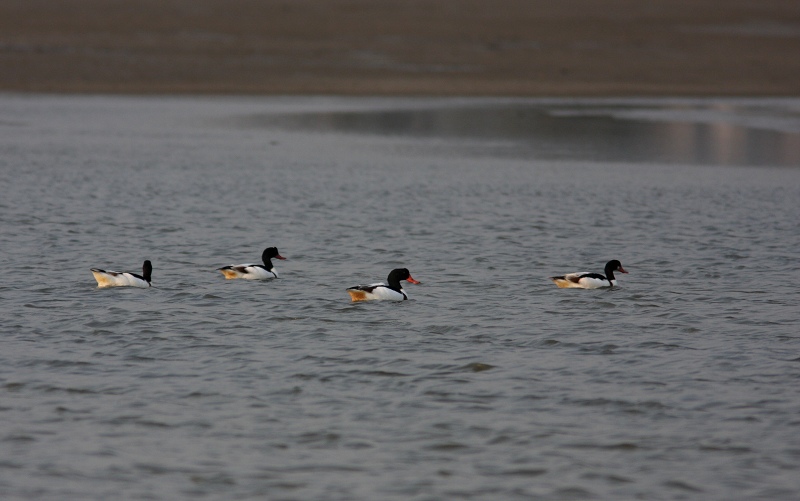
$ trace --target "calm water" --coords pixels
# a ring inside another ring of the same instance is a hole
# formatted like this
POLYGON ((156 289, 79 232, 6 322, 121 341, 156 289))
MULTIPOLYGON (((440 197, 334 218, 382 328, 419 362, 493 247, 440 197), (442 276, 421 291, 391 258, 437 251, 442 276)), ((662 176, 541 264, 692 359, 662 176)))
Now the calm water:
POLYGON ((0 96, 0 302, 0 499, 544 500, 629 499, 796 500, 800 490, 800 100, 525 100, 460 100, 0 96), (352 305, 344 289, 357 283, 380 280, 401 265, 423 284, 406 286, 412 301, 352 305), (598 271, 614 257, 629 271, 614 290, 559 290, 546 277, 572 271, 598 271), (256 260, 269 244, 290 260, 278 262, 282 279, 267 283, 224 280, 215 267, 256 260), (154 262, 154 289, 97 289, 89 267, 139 271, 144 258, 154 262))

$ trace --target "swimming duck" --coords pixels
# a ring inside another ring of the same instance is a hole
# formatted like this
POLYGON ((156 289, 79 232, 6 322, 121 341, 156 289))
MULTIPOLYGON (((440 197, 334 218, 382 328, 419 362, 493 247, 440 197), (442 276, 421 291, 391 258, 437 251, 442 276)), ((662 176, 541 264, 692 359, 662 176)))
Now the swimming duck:
POLYGON ((149 260, 145 260, 143 264, 142 276, 136 273, 108 271, 96 268, 90 269, 100 288, 120 286, 129 286, 146 288, 151 286, 151 281, 152 265, 149 260))
POLYGON ((287 259, 280 255, 276 247, 268 247, 263 251, 262 256, 263 265, 259 264, 244 264, 224 266, 218 269, 227 279, 240 279, 260 280, 278 278, 278 275, 271 261, 272 258, 283 260, 287 259))
POLYGON ((387 279, 388 285, 381 283, 377 283, 365 285, 358 285, 347 289, 353 302, 375 300, 390 300, 399 301, 406 300, 409 298, 400 285, 400 281, 405 280, 414 284, 419 284, 420 282, 412 278, 408 269, 395 269, 390 272, 387 279))
POLYGON ((562 276, 550 277, 559 288, 575 288, 592 289, 604 287, 613 287, 617 283, 613 272, 629 273, 623 269, 619 260, 612 260, 607 263, 604 270, 605 275, 597 273, 572 273, 562 276))

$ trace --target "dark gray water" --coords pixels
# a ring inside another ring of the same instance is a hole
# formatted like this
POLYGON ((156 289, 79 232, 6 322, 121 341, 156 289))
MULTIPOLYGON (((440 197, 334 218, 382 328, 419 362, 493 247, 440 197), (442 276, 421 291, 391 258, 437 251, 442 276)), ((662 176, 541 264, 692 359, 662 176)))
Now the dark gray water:
POLYGON ((0 499, 548 500, 633 499, 795 500, 800 491, 800 100, 610 100, 584 101, 65 97, 0 95, 0 332, 0 499), (345 287, 379 279, 403 265, 423 284, 406 286, 412 301, 350 304, 345 287), (573 271, 598 271, 615 257, 629 270, 614 290, 560 290, 546 277, 573 271), (256 260, 269 244, 290 260, 277 262, 282 278, 271 282, 225 281, 215 267, 256 260), (145 258, 154 262, 154 289, 97 289, 89 267, 139 271, 145 258))

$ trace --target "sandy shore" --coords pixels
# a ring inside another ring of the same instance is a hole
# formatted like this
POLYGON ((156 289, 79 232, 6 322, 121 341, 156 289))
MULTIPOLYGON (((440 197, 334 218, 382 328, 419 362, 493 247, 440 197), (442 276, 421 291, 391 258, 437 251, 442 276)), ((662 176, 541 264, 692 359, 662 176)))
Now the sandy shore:
POLYGON ((8 0, 0 2, 0 91, 152 93, 232 93, 269 94, 602 96, 607 95, 800 95, 800 3, 795 0, 562 0, 558 1, 506 0, 8 0))

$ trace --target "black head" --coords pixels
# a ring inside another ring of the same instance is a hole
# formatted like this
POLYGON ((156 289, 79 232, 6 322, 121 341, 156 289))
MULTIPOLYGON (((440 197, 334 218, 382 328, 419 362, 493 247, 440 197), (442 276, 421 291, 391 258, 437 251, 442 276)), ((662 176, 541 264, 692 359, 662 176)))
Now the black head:
POLYGON ((277 247, 268 247, 263 251, 262 256, 262 260, 265 264, 269 263, 272 258, 276 258, 282 260, 287 259, 283 257, 279 254, 277 247))
POLYGON ((607 263, 605 267, 605 272, 606 276, 610 279, 614 279, 614 271, 618 271, 622 273, 628 273, 622 266, 620 260, 612 260, 607 263))
POLYGON ((387 280, 389 285, 395 284, 399 284, 400 281, 405 280, 411 283, 417 284, 421 283, 411 277, 409 270, 405 268, 401 269, 396 269, 392 270, 388 276, 387 280))
POLYGON ((143 264, 143 277, 148 283, 151 282, 152 269, 152 265, 150 260, 145 260, 143 264))

